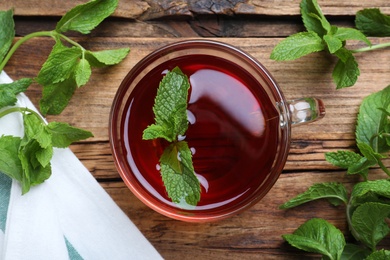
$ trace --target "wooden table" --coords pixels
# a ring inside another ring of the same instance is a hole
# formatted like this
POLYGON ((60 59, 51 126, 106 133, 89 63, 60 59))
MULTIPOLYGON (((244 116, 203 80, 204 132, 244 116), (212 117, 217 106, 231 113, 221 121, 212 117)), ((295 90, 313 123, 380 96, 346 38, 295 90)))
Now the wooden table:
MULTIPOLYGON (((75 126, 91 130, 96 137, 70 146, 73 151, 105 189, 161 254, 165 259, 297 259, 317 257, 294 249, 281 239, 281 234, 291 233, 301 224, 313 217, 325 218, 343 231, 348 241, 353 240, 346 227, 345 206, 334 207, 323 201, 309 203, 298 208, 286 211, 277 209, 279 205, 317 182, 334 181, 342 182, 349 187, 359 179, 355 177, 347 176, 345 171, 331 166, 324 158, 324 152, 346 149, 355 150, 354 129, 358 108, 363 98, 374 91, 378 91, 390 84, 390 49, 356 55, 362 74, 354 87, 337 91, 330 76, 335 60, 325 53, 316 53, 292 62, 276 62, 269 59, 271 51, 276 44, 288 35, 304 30, 299 13, 299 0, 288 1, 236 0, 232 1, 190 0, 175 1, 161 0, 121 0, 116 13, 88 36, 70 34, 87 49, 96 50, 129 46, 132 52, 120 65, 106 69, 95 70, 91 81, 84 87, 78 90, 67 109, 59 116, 50 116, 46 119, 67 122, 75 126), (194 37, 215 39, 235 45, 250 53, 264 64, 278 81, 288 99, 306 96, 315 96, 325 101, 327 113, 323 120, 293 129, 291 150, 283 173, 269 194, 255 206, 243 213, 223 221, 205 224, 190 224, 169 219, 153 211, 141 203, 123 183, 114 165, 108 141, 108 120, 111 103, 121 81, 132 67, 148 53, 168 43, 194 37)), ((37 30, 52 30, 61 15, 75 4, 85 2, 84 0, 68 1, 13 0, 0 2, 0 9, 15 8, 17 38, 37 30)), ((36 76, 54 42, 50 38, 31 39, 18 50, 4 70, 14 79, 36 76)), ((334 25, 353 26, 354 14, 359 10, 369 7, 379 7, 385 13, 390 14, 390 4, 388 0, 355 1, 342 1, 318 0, 325 14, 334 25)), ((33 85, 26 93, 37 106, 41 93, 41 86, 33 85)), ((384 177, 379 169, 372 169, 373 178, 384 177)), ((390 239, 385 239, 381 244, 390 249, 390 239)), ((363 43, 351 42, 351 48, 361 47, 363 43)), ((374 43, 384 42, 390 39, 373 39, 374 43)))

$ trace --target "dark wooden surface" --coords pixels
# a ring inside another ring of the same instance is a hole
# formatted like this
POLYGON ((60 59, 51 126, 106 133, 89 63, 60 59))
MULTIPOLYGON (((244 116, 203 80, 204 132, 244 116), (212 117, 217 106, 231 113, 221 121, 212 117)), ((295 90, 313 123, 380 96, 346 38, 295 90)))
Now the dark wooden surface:
MULTIPOLYGON (((333 167, 324 160, 324 152, 342 149, 355 149, 354 134, 356 115, 362 99, 369 94, 382 89, 390 84, 390 49, 356 55, 362 72, 357 84, 352 88, 336 90, 331 78, 331 72, 336 60, 324 53, 318 53, 290 62, 276 62, 269 59, 270 52, 276 44, 288 35, 304 30, 299 15, 299 1, 264 1, 258 0, 212 1, 208 0, 192 1, 122 0, 116 13, 88 36, 72 33, 72 37, 86 48, 94 50, 129 46, 132 52, 119 66, 95 70, 91 81, 84 87, 78 90, 67 109, 59 116, 49 116, 48 120, 63 121, 92 131, 96 137, 70 146, 72 150, 165 259, 309 259, 318 257, 294 249, 282 240, 281 234, 291 233, 301 224, 312 217, 322 217, 334 224, 344 232, 348 241, 353 240, 346 227, 345 207, 334 207, 323 201, 309 203, 298 208, 286 211, 279 210, 277 206, 304 190, 313 183, 327 181, 339 181, 351 187, 359 178, 345 175, 345 171, 333 167), (114 165, 108 141, 108 119, 111 103, 119 84, 129 70, 142 58, 150 52, 168 43, 188 38, 210 38, 236 45, 260 60, 276 78, 288 99, 306 96, 316 96, 325 102, 327 109, 326 117, 322 120, 311 124, 293 128, 291 150, 283 173, 270 193, 260 203, 243 213, 223 221, 205 224, 190 224, 169 219, 144 206, 124 185, 114 165)), ((0 9, 15 8, 17 38, 34 31, 53 29, 60 16, 75 4, 86 1, 62 1, 17 0, 0 2, 0 9)), ((31 39, 18 50, 4 70, 13 78, 34 77, 50 51, 53 43, 50 38, 31 39)), ((390 15, 390 2, 386 0, 366 1, 318 1, 332 24, 353 27, 354 15, 358 10, 368 7, 379 7, 384 12, 390 15)), ((33 85, 26 93, 37 106, 41 93, 41 86, 33 85)), ((372 169, 372 178, 384 177, 380 170, 372 169)), ((390 239, 385 239, 381 244, 390 249, 390 239)), ((350 48, 362 47, 362 43, 352 42, 350 48)), ((375 44, 390 39, 371 39, 375 44)), ((390 161, 385 161, 386 165, 390 166, 390 161)))

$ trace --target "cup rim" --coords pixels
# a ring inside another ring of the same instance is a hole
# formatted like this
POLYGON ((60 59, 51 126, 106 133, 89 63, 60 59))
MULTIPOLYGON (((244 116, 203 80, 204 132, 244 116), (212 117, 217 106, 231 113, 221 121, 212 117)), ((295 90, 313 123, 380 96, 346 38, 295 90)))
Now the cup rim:
POLYGON ((291 136, 291 128, 288 109, 286 100, 278 85, 266 68, 255 58, 241 49, 230 44, 218 41, 206 39, 188 39, 171 43, 163 46, 151 52, 133 66, 122 81, 114 97, 109 116, 109 142, 115 165, 123 181, 136 197, 153 210, 161 214, 174 219, 189 222, 208 222, 225 219, 229 217, 237 214, 259 202, 270 190, 274 185, 281 173, 286 162, 290 146, 291 136), (279 151, 273 164, 277 166, 272 172, 269 177, 268 184, 262 188, 255 198, 251 198, 249 202, 246 199, 245 202, 235 206, 233 210, 230 208, 221 210, 217 213, 197 215, 183 215, 179 212, 173 212, 165 209, 144 196, 135 184, 131 182, 122 164, 127 162, 121 162, 125 160, 119 151, 120 141, 117 140, 121 137, 116 134, 118 125, 115 122, 122 119, 118 117, 117 110, 123 102, 125 103, 128 101, 123 99, 123 94, 127 91, 129 87, 127 83, 131 77, 137 74, 145 68, 147 64, 161 56, 161 53, 165 53, 178 48, 184 48, 189 45, 202 46, 227 50, 246 59, 252 64, 260 69, 263 75, 268 81, 268 85, 273 87, 274 95, 278 96, 281 101, 279 105, 281 112, 286 118, 284 119, 285 125, 283 129, 283 139, 278 146, 279 151))

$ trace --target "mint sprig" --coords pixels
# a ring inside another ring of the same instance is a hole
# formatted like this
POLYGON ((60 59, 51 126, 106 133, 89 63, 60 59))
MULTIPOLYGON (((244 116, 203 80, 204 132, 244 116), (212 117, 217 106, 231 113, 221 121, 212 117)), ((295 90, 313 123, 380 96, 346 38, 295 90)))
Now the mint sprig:
POLYGON ((325 259, 341 259, 342 254, 346 243, 343 235, 341 231, 331 224, 326 221, 318 218, 314 218, 309 220, 303 224, 292 234, 283 235, 283 238, 290 244, 295 247, 308 252, 318 253, 323 255, 325 259))
POLYGON ((277 61, 283 61, 294 60, 314 52, 325 51, 335 56, 338 60, 332 73, 333 80, 338 89, 353 86, 357 81, 360 71, 356 60, 353 54, 359 52, 369 51, 390 46, 390 42, 372 46, 370 41, 365 35, 380 36, 389 36, 390 21, 390 17, 383 14, 377 9, 366 9, 357 13, 356 18, 356 27, 359 29, 339 27, 331 25, 324 15, 319 5, 316 0, 302 0, 300 7, 301 14, 304 25, 307 31, 291 35, 276 45, 271 54, 270 58, 277 61), (346 47, 346 42, 350 40, 357 40, 365 43, 369 46, 359 49, 351 50, 346 47))
POLYGON ((346 151, 330 152, 325 154, 326 160, 336 166, 347 169, 347 174, 361 174, 366 180, 368 176, 368 169, 373 166, 378 165, 390 176, 390 172, 384 165, 382 160, 388 157, 386 154, 390 151, 390 122, 389 118, 390 102, 390 85, 384 89, 378 92, 372 94, 363 99, 362 104, 360 105, 356 128, 356 141, 359 153, 352 151, 346 151))
POLYGON ((106 18, 114 12, 118 4, 118 0, 93 0, 84 4, 76 6, 64 15, 57 24, 55 29, 51 31, 34 32, 23 37, 13 44, 15 35, 13 15, 12 9, 7 11, 0 11, 0 72, 4 68, 9 60, 18 48, 25 42, 34 37, 51 37, 54 41, 54 46, 46 61, 35 78, 23 78, 8 84, 0 84, 0 118, 12 113, 18 112, 23 114, 24 137, 0 136, 0 172, 20 182, 23 194, 29 191, 31 187, 40 184, 51 176, 51 160, 55 148, 64 148, 76 141, 82 140, 93 136, 90 132, 73 127, 66 123, 54 122, 46 124, 39 114, 32 110, 27 108, 11 107, 17 103, 17 95, 26 90, 34 81, 42 86, 42 97, 40 101, 40 111, 43 115, 50 114, 60 114, 68 104, 76 89, 86 84, 90 79, 93 67, 101 67, 118 64, 129 54, 129 48, 95 51, 88 50, 64 34, 69 31, 75 31, 86 35, 97 26, 106 18))
POLYGON ((378 249, 378 245, 382 239, 389 235, 390 229, 387 220, 390 215, 390 179, 381 179, 373 181, 368 181, 369 168, 377 165, 389 175, 389 171, 381 161, 388 156, 390 149, 390 122, 389 118, 390 112, 390 86, 366 97, 360 105, 356 129, 356 141, 359 152, 351 151, 342 151, 325 153, 326 160, 338 167, 347 169, 347 174, 360 174, 365 181, 355 184, 349 197, 346 189, 342 183, 317 183, 279 207, 283 209, 292 208, 302 204, 320 199, 326 199, 334 206, 345 204, 347 222, 352 235, 360 243, 344 245, 337 234, 329 234, 329 238, 333 241, 334 251, 344 247, 341 257, 337 255, 329 256, 329 251, 324 251, 318 242, 306 240, 313 236, 323 229, 328 229, 330 224, 323 221, 315 221, 311 229, 299 228, 304 239, 291 235, 283 236, 289 243, 298 248, 311 252, 317 252, 324 255, 325 259, 348 259, 352 256, 357 259, 387 259, 390 252, 378 249), (306 241, 307 245, 303 248, 302 241, 306 241))
POLYGON ((57 24, 55 29, 51 31, 42 31, 29 34, 20 39, 12 46, 12 42, 15 34, 12 10, 6 11, 0 11, 0 23, 6 25, 0 33, 0 72, 17 49, 25 42, 34 37, 51 37, 55 43, 53 48, 48 58, 40 70, 37 76, 32 80, 43 86, 43 94, 40 103, 40 110, 43 115, 50 114, 60 114, 68 104, 76 89, 86 84, 89 80, 92 73, 92 68, 118 64, 126 57, 129 52, 129 48, 123 48, 111 50, 97 51, 91 51, 86 49, 78 43, 64 34, 69 31, 75 31, 83 34, 87 34, 97 26, 105 19, 114 12, 118 4, 118 0, 93 0, 84 4, 76 6, 65 14, 57 24))
POLYGON ((23 194, 27 193, 31 187, 40 184, 50 177, 51 173, 51 161, 55 147, 60 148, 68 147, 71 143, 88 138, 93 136, 91 132, 73 127, 66 123, 50 122, 48 125, 35 111, 25 108, 14 107, 0 113, 0 118, 11 113, 19 112, 23 114, 24 137, 6 136, 0 136, 0 171, 10 177, 15 179, 21 183, 22 191, 23 194))
POLYGON ((178 140, 179 136, 183 136, 188 128, 187 109, 188 91, 190 87, 189 81, 186 75, 177 67, 170 71, 166 74, 160 83, 155 100, 153 110, 155 117, 155 124, 150 125, 143 131, 143 140, 162 138, 171 143, 164 151, 160 158, 161 176, 169 198, 175 203, 182 205, 188 204, 195 206, 199 202, 201 190, 200 183, 195 174, 192 161, 192 154, 187 142, 178 140))

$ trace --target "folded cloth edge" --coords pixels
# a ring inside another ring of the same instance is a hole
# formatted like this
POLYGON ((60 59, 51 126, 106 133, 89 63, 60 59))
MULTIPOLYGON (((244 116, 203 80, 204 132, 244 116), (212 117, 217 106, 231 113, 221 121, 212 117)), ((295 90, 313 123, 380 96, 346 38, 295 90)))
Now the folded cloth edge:
MULTIPOLYGON (((62 239, 66 238, 84 259, 106 259, 110 257, 116 259, 161 259, 160 255, 127 216, 111 198, 69 148, 66 149, 56 149, 52 160, 53 174, 46 182, 33 188, 35 193, 42 193, 52 199, 47 203, 55 209, 57 223, 64 234, 62 239)), ((7 248, 12 248, 12 242, 6 239, 11 236, 7 233, 16 224, 9 220, 13 218, 12 214, 13 210, 9 210, 10 215, 6 226, 3 252, 9 252, 7 248)), ((27 107, 36 110, 27 96, 21 93, 18 97, 19 106, 27 107)), ((12 81, 4 71, 0 73, 0 83, 11 83, 12 81)), ((18 195, 9 203, 14 207, 15 201, 28 200, 18 195)), ((27 254, 21 243, 13 248, 27 254)), ((26 197, 31 196, 26 193, 26 197)), ((26 259, 30 258, 26 254, 26 259)), ((29 220, 24 219, 25 223, 29 220)))

